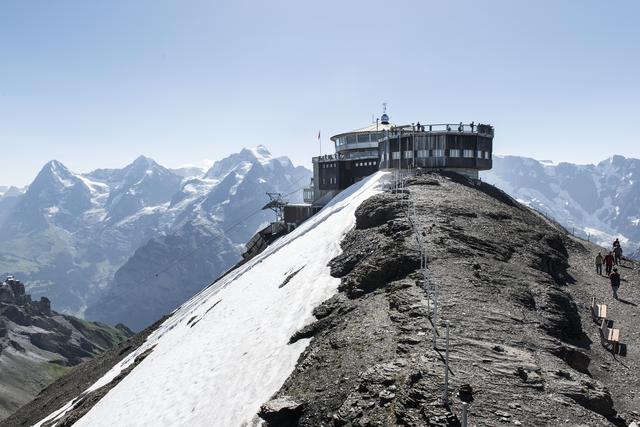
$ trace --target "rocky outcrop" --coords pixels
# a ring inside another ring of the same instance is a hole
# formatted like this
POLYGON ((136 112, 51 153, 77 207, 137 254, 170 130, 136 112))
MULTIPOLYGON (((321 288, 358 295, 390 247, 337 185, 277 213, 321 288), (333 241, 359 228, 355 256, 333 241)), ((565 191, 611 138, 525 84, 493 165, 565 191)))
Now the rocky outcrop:
POLYGON ((133 334, 125 327, 113 328, 99 323, 89 322, 69 316, 59 314, 51 310, 50 302, 46 296, 37 301, 32 301, 31 296, 25 293, 25 286, 12 276, 0 284, 0 371, 0 419, 4 418, 19 407, 33 398, 40 390, 72 367, 90 359, 122 341, 133 334))
MULTIPOLYGON (((330 262, 331 274, 341 279, 340 292, 315 309, 316 321, 297 332, 291 339, 313 338, 294 371, 273 399, 285 398, 304 403, 296 426, 458 426, 462 402, 471 402, 471 424, 486 425, 621 425, 608 385, 591 376, 592 341, 586 338, 582 313, 570 290, 579 284, 569 270, 571 236, 493 187, 468 185, 464 178, 436 176, 413 179, 407 190, 416 208, 410 222, 396 195, 384 194, 368 199, 356 211, 356 227, 342 240, 343 253, 330 262), (448 404, 443 405, 445 320, 449 322, 450 358, 448 404), (427 284, 421 279, 416 232, 424 240, 428 259, 427 284), (438 288, 438 315, 434 318, 434 303, 424 289, 438 288), (432 347, 435 327, 437 348, 432 347)), ((269 426, 287 425, 272 421, 269 426)))
POLYGON ((304 404, 295 401, 289 397, 283 395, 283 397, 272 400, 261 406, 259 414, 267 423, 268 426, 272 425, 294 427, 298 424, 298 421, 304 407, 304 404))

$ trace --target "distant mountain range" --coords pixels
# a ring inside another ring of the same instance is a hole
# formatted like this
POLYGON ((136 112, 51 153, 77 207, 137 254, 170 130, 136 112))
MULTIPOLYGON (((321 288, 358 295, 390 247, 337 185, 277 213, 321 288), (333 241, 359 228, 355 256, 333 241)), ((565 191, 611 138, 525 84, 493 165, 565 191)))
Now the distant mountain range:
MULTIPOLYGON (((143 156, 121 169, 101 169, 85 174, 74 173, 58 161, 48 162, 24 192, 6 189, 0 199, 0 273, 13 274, 30 284, 29 291, 36 297, 47 296, 57 310, 115 324, 121 322, 137 330, 171 310, 239 259, 244 244, 259 227, 271 219, 271 214, 259 210, 266 202, 266 191, 291 191, 306 185, 311 172, 303 167, 295 167, 287 157, 273 157, 264 146, 241 151, 217 162, 207 172, 194 168, 168 169, 143 156)), ((289 196, 295 201, 302 197, 298 192, 289 196)))
POLYGON ((86 321, 52 311, 49 300, 44 297, 37 301, 33 301, 22 283, 10 277, 6 281, 0 282, 0 367, 0 421, 19 407, 29 401, 50 383, 79 363, 86 361, 121 342, 133 334, 122 324, 114 328, 106 325, 86 321))
POLYGON ((621 156, 614 156, 595 165, 579 165, 568 163, 555 163, 514 156, 494 156, 492 170, 482 173, 482 177, 485 181, 502 189, 520 201, 553 217, 570 231, 580 236, 609 247, 616 237, 620 238, 626 255, 632 255, 640 245, 640 160, 621 156))

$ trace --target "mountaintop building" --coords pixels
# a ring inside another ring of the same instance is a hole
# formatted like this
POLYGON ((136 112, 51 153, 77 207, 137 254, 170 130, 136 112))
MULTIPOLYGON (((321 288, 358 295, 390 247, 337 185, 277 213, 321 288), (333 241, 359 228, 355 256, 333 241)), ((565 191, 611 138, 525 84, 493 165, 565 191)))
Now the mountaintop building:
POLYGON ((413 123, 409 125, 393 125, 385 112, 375 123, 363 128, 338 134, 331 137, 335 145, 335 154, 313 157, 313 176, 311 184, 303 190, 304 202, 320 209, 325 205, 339 192, 365 177, 379 170, 392 169, 419 169, 426 172, 435 171, 454 172, 472 179, 479 179, 478 171, 491 169, 494 128, 486 124, 464 123, 450 124, 427 124, 413 123))
MULTIPOLYGON (((248 244, 244 259, 249 259, 259 252, 278 236, 288 232, 315 214, 340 192, 355 183, 379 170, 402 170, 428 172, 453 172, 474 180, 479 180, 479 171, 492 169, 492 159, 494 128, 487 124, 463 123, 423 124, 419 122, 406 125, 398 125, 391 123, 386 111, 373 123, 363 128, 337 134, 330 138, 335 147, 335 153, 313 157, 313 175, 310 185, 303 189, 303 204, 289 204, 285 201, 279 201, 276 214, 277 220, 258 233, 248 244)), ((274 209, 273 199, 264 209, 274 209)))

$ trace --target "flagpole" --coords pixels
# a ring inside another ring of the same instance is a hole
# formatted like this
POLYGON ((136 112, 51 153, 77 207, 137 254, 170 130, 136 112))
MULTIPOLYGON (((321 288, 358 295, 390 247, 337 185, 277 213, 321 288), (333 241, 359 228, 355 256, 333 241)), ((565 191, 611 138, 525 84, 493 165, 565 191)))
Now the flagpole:
POLYGON ((320 129, 318 134, 319 150, 319 155, 322 156, 321 139, 321 132, 320 129))

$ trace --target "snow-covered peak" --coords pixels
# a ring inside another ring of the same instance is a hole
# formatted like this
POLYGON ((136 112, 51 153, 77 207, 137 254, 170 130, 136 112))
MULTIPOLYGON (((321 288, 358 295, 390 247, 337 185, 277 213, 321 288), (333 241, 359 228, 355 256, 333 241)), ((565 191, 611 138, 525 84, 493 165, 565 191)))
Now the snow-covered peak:
POLYGON ((221 160, 215 162, 211 168, 206 173, 204 177, 207 179, 222 180, 230 173, 240 167, 245 168, 244 164, 249 163, 263 166, 267 165, 271 162, 272 157, 268 150, 263 146, 259 146, 254 148, 244 148, 238 153, 232 154, 221 160))
POLYGON ((51 178, 64 187, 68 187, 73 185, 77 181, 77 177, 64 165, 60 162, 56 160, 51 160, 43 167, 42 172, 47 178, 51 178))
POLYGON ((154 160, 143 155, 139 155, 129 166, 130 168, 139 169, 152 169, 159 166, 154 160))
POLYGON ((57 160, 52 160, 45 164, 32 183, 29 187, 27 194, 56 193, 74 186, 77 184, 82 182, 77 175, 70 171, 67 167, 57 160))
POLYGON ((273 158, 269 151, 266 147, 262 145, 258 145, 257 147, 242 149, 247 151, 251 153, 255 158, 259 162, 264 165, 269 164, 273 158))

